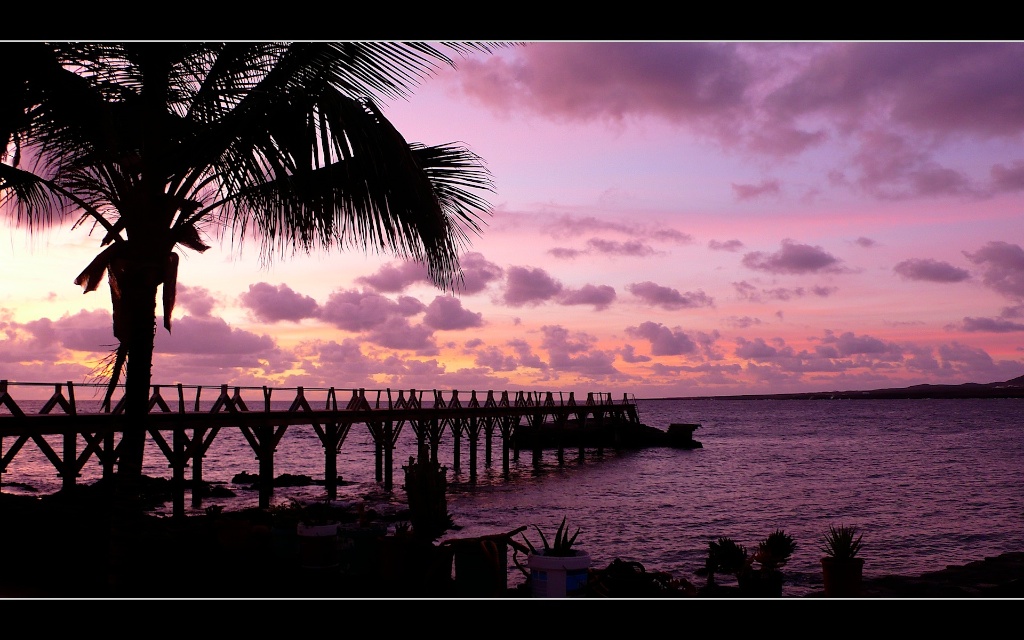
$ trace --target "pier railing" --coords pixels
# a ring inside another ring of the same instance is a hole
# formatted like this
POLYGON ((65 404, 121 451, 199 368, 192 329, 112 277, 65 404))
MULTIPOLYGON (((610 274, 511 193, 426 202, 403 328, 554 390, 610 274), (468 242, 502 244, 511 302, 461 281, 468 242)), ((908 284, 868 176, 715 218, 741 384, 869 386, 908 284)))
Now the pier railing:
MULTIPOLYGON (((406 424, 414 431, 420 458, 436 461, 444 435, 452 436, 455 473, 459 472, 462 437, 469 438, 470 480, 475 479, 479 438, 483 435, 488 464, 495 432, 502 438, 503 468, 508 475, 511 455, 519 456, 515 441, 516 430, 527 427, 558 429, 616 429, 639 423, 635 399, 625 393, 617 403, 610 392, 588 392, 584 401, 577 401, 574 392, 496 392, 421 390, 379 390, 293 387, 281 388, 219 385, 212 401, 201 396, 212 387, 179 384, 151 386, 149 410, 141 426, 159 447, 173 471, 174 514, 184 513, 185 469, 191 465, 193 485, 202 484, 203 459, 221 428, 239 428, 259 461, 260 506, 269 505, 273 487, 275 449, 291 425, 311 425, 324 449, 325 486, 329 499, 337 496, 337 456, 353 424, 364 424, 374 440, 376 480, 388 491, 393 490, 393 449, 406 424)), ((81 402, 75 390, 92 389, 94 395, 104 395, 106 384, 12 382, 0 379, 0 482, 14 456, 29 442, 37 446, 56 469, 65 488, 74 486, 83 466, 95 455, 101 465, 104 478, 113 475, 119 454, 119 434, 141 424, 138 416, 125 415, 123 388, 117 403, 81 402), (57 449, 45 436, 61 436, 57 449), (37 411, 26 410, 27 405, 43 402, 37 411), (5 450, 5 438, 14 440, 5 450), (44 388, 53 388, 46 398, 44 388)), ((193 505, 202 499, 193 490, 193 505)))

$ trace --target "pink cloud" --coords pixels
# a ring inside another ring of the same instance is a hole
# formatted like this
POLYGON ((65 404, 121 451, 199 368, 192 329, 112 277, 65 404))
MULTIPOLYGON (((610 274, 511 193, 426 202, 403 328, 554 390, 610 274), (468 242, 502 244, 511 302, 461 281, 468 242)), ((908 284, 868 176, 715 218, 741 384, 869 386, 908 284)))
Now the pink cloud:
POLYGON ((1013 192, 1024 190, 1024 161, 1016 161, 1009 167, 1002 164, 994 165, 991 169, 992 186, 995 192, 1013 192))
POLYGON ((793 354, 791 349, 780 350, 780 349, 767 344, 763 338, 755 338, 751 341, 741 337, 736 338, 736 347, 733 353, 738 357, 757 361, 770 360, 781 356, 790 358, 793 354))
POLYGON ((516 359, 512 356, 506 354, 496 347, 493 346, 478 350, 475 354, 475 363, 479 366, 489 368, 494 371, 513 371, 518 367, 516 359))
POLYGON ((607 308, 616 298, 616 293, 613 287, 606 285, 597 286, 588 284, 579 289, 569 290, 565 290, 558 296, 557 301, 559 305, 593 305, 596 310, 602 310, 607 308))
POLYGON ((691 125, 726 140, 748 135, 747 147, 772 154, 795 153, 820 143, 826 135, 820 125, 808 130, 807 122, 823 123, 840 134, 861 128, 864 114, 884 114, 893 124, 938 137, 961 133, 979 136, 1012 136, 1024 131, 1024 47, 1014 42, 945 43, 919 42, 789 43, 589 42, 577 43, 539 42, 518 48, 510 55, 471 60, 462 65, 457 79, 466 94, 503 113, 522 108, 559 120, 622 120, 628 117, 653 117, 691 125))
POLYGON ((748 328, 762 323, 760 319, 748 316, 736 317, 734 316, 726 319, 726 323, 730 326, 737 328, 748 328))
POLYGON ((1014 322, 1009 320, 994 318, 987 318, 965 317, 962 323, 959 327, 950 327, 969 332, 986 332, 999 333, 1020 332, 1024 331, 1024 323, 1014 322))
POLYGON ((990 241, 975 253, 964 252, 965 256, 974 264, 982 266, 984 270, 982 278, 984 284, 1002 294, 1017 300, 1024 300, 1024 252, 1019 245, 1011 244, 1001 241, 990 241))
MULTIPOLYGON (((346 337, 342 342, 314 340, 301 343, 294 349, 294 356, 302 369, 308 372, 304 377, 293 379, 291 383, 298 387, 299 379, 306 380, 305 386, 320 386, 324 387, 344 385, 344 388, 372 388, 376 385, 371 376, 380 371, 380 363, 362 353, 362 341, 346 337)), ((338 402, 347 402, 349 396, 338 396, 338 402)))
POLYGON ((939 346, 938 352, 944 369, 968 369, 974 371, 994 370, 995 364, 990 357, 984 350, 968 346, 955 341, 950 344, 939 346))
POLYGON ((990 42, 968 43, 921 42, 899 43, 835 43, 813 47, 805 65, 766 99, 765 105, 776 118, 791 120, 801 115, 825 115, 849 123, 859 119, 864 112, 883 110, 895 122, 906 127, 939 135, 961 132, 982 135, 1014 135, 1024 130, 1024 48, 1018 43, 990 42))
POLYGON ((297 353, 306 356, 314 356, 321 365, 334 367, 344 365, 346 374, 353 373, 368 374, 376 371, 374 366, 375 362, 363 354, 360 341, 350 338, 346 338, 341 342, 316 340, 303 343, 296 349, 297 353))
POLYGON ((460 262, 464 275, 463 281, 457 285, 458 292, 464 294, 474 294, 485 290, 490 283, 498 280, 503 276, 504 272, 502 268, 486 259, 481 253, 471 252, 466 254, 461 258, 460 262))
POLYGON ((768 298, 773 300, 786 301, 794 297, 802 297, 805 295, 805 291, 803 287, 792 288, 788 288, 778 287, 780 288, 768 289, 762 289, 762 293, 768 298))
POLYGON ((770 289, 763 289, 759 290, 753 285, 744 281, 731 283, 739 298, 755 302, 763 302, 767 299, 771 300, 786 301, 796 298, 801 298, 809 294, 821 297, 827 297, 838 291, 838 287, 817 285, 807 289, 800 287, 789 288, 785 287, 778 287, 770 289))
POLYGON ((670 228, 662 227, 648 234, 651 239, 670 241, 679 244, 690 244, 694 242, 693 236, 689 234, 670 228))
POLYGON ((670 310, 689 308, 710 307, 714 306, 714 300, 702 291, 681 293, 676 289, 662 286, 649 281, 631 284, 626 287, 629 292, 646 302, 670 310))
POLYGON ((642 323, 638 326, 625 328, 626 334, 632 337, 646 339, 651 345, 651 353, 656 356, 669 355, 687 355, 697 351, 697 345, 688 335, 678 328, 671 329, 659 323, 647 321, 642 323))
POLYGON ((970 279, 970 273, 966 270, 954 266, 947 262, 930 259, 909 259, 900 262, 893 267, 894 272, 906 279, 939 282, 960 282, 970 279))
POLYGON ((373 329, 386 322, 391 317, 405 318, 422 312, 426 307, 417 299, 407 296, 401 296, 396 302, 377 293, 349 289, 334 291, 321 308, 320 318, 341 329, 357 332, 373 329))
POLYGON ((43 317, 19 326, 32 336, 31 343, 38 351, 39 355, 32 359, 38 359, 48 352, 53 353, 53 349, 60 347, 77 351, 96 353, 109 352, 117 347, 119 341, 113 336, 112 317, 109 312, 102 310, 87 311, 83 310, 73 315, 65 315, 55 321, 43 317))
POLYGON ((196 317, 209 317, 213 308, 217 303, 217 299, 210 294, 209 290, 203 287, 192 287, 184 285, 179 282, 176 288, 176 310, 181 309, 187 310, 189 314, 196 317))
POLYGON ((656 250, 647 244, 640 241, 632 241, 622 242, 597 238, 591 238, 587 243, 587 250, 581 250, 562 247, 558 247, 548 250, 549 255, 562 259, 574 259, 584 255, 603 255, 637 257, 643 257, 656 254, 656 250))
POLYGON ((545 325, 540 329, 544 335, 541 346, 549 352, 549 365, 559 371, 571 371, 593 377, 603 377, 619 373, 613 365, 614 357, 612 353, 591 348, 596 341, 594 337, 582 332, 571 333, 562 326, 545 325))
POLYGON ((695 332, 695 342, 700 348, 705 357, 711 360, 719 360, 724 358, 724 354, 721 352, 716 343, 720 339, 721 335, 717 329, 710 332, 699 331, 695 332))
POLYGON ((393 349, 412 350, 421 355, 435 355, 438 351, 437 347, 433 340, 433 329, 423 324, 411 325, 406 318, 396 315, 391 315, 376 325, 365 334, 365 338, 374 344, 393 349))
POLYGON ((561 293, 563 289, 563 285, 552 277, 544 269, 513 266, 507 269, 506 286, 502 299, 511 306, 516 307, 527 305, 537 305, 552 299, 561 293))
POLYGON ((745 281, 741 281, 739 282, 733 282, 732 285, 736 292, 738 297, 742 299, 758 302, 762 300, 760 294, 755 286, 745 281))
POLYGON ((1001 381, 1018 376, 1019 364, 1012 361, 994 361, 991 356, 982 349, 970 346, 955 341, 949 344, 939 345, 937 349, 938 361, 938 368, 931 371, 933 375, 941 376, 956 380, 963 379, 970 381, 1001 381))
POLYGON ((539 356, 534 353, 530 344, 523 340, 519 339, 508 340, 507 344, 514 350, 521 366, 542 370, 546 370, 549 366, 539 356))
POLYGON ((734 252, 740 250, 744 245, 739 239, 731 239, 724 241, 710 240, 707 245, 709 249, 719 251, 727 251, 734 252))
POLYGON ((904 365, 909 371, 920 372, 925 372, 929 374, 934 374, 941 369, 940 364, 930 347, 915 345, 908 345, 906 349, 907 355, 904 365))
POLYGON ((431 282, 426 267, 420 263, 409 261, 385 264, 373 275, 359 277, 354 281, 358 284, 365 284, 380 292, 389 293, 395 293, 403 291, 412 284, 427 282, 431 282))
POLYGON ((793 274, 823 272, 838 272, 843 270, 839 266, 840 260, 820 247, 797 243, 790 239, 783 239, 781 250, 770 255, 763 252, 752 252, 745 254, 742 260, 742 264, 751 269, 783 274, 793 274))
MULTIPOLYGON (((825 142, 830 138, 825 130, 804 131, 782 122, 765 122, 762 127, 749 133, 746 148, 759 153, 774 156, 790 156, 799 154, 825 142)), ((744 199, 744 194, 738 194, 740 199, 744 199)))
MULTIPOLYGON (((9 322, 0 322, 0 362, 4 362, 5 367, 16 362, 54 362, 61 359, 61 353, 67 349, 97 353, 110 351, 117 346, 110 312, 98 311, 81 311, 73 315, 66 315, 54 322, 49 317, 42 317, 24 324, 9 322)), ((4 379, 11 374, 3 374, 4 379)))
MULTIPOLYGON (((870 194, 886 199, 943 194, 974 195, 980 192, 962 171, 942 165, 931 156, 934 145, 904 139, 912 134, 934 143, 966 135, 974 138, 1013 137, 1024 131, 1024 46, 1015 42, 892 43, 882 42, 822 43, 621 42, 532 43, 504 55, 469 61, 456 78, 466 94, 501 113, 526 110, 560 122, 568 120, 621 122, 628 119, 655 118, 689 128, 722 144, 770 156, 795 155, 834 139, 848 138, 861 144, 854 162, 860 174, 856 182, 870 194)), ((778 184, 736 185, 741 198, 771 192, 778 184)), ((995 188, 1017 188, 1011 175, 994 170, 995 188)))
POLYGON ((892 343, 886 343, 875 337, 864 335, 858 336, 851 332, 845 332, 837 336, 830 331, 826 330, 822 343, 834 347, 839 357, 845 357, 862 354, 891 354, 898 358, 902 357, 902 348, 892 343))
POLYGON ((959 171, 942 166, 932 160, 917 141, 889 131, 874 130, 861 133, 861 146, 852 159, 853 165, 861 171, 855 182, 866 192, 881 199, 894 200, 913 196, 968 195, 977 195, 980 191, 972 186, 966 175, 959 171))
POLYGON ((281 284, 276 287, 265 282, 261 282, 249 286, 249 290, 239 296, 242 305, 250 310, 255 318, 263 322, 271 323, 281 321, 298 322, 302 319, 316 317, 319 313, 319 305, 313 298, 299 294, 285 284, 281 284))
MULTIPOLYGON (((428 390, 446 387, 447 373, 445 367, 436 360, 421 360, 392 356, 377 363, 377 371, 389 377, 387 385, 393 388, 428 390)), ((430 391, 426 391, 423 399, 433 399, 430 391)))
POLYGON ((452 296, 437 296, 427 307, 423 322, 434 329, 443 330, 455 330, 483 326, 482 314, 473 312, 463 308, 460 300, 452 296))
MULTIPOLYGON (((639 220, 633 220, 622 222, 591 216, 580 216, 569 214, 554 216, 545 216, 540 228, 554 238, 574 238, 581 235, 607 231, 621 234, 629 237, 676 244, 688 244, 693 242, 693 236, 663 224, 645 224, 639 220)), ((606 246, 616 249, 617 245, 611 244, 606 246)), ((634 250, 637 245, 630 245, 634 250)))
POLYGON ((554 247, 556 248, 549 249, 547 253, 552 256, 559 259, 574 259, 581 256, 587 255, 587 252, 576 249, 561 247, 554 247))
POLYGON ((155 352, 165 354, 198 354, 214 356, 232 354, 262 354, 270 352, 277 348, 274 340, 268 335, 261 335, 229 326, 225 321, 219 318, 206 318, 185 316, 175 322, 174 331, 170 334, 158 331, 155 342, 155 352))
POLYGON ((606 240, 599 238, 592 238, 586 243, 595 253, 609 255, 619 255, 639 257, 648 256, 655 253, 654 249, 649 246, 638 241, 621 242, 606 240))
POLYGON ((747 200, 756 198, 766 195, 777 195, 781 192, 779 180, 767 180, 755 185, 732 183, 733 190, 736 195, 738 200, 747 200))
POLYGON ((622 347, 619 351, 619 354, 625 362, 630 363, 650 362, 653 359, 651 357, 641 354, 637 354, 634 346, 627 344, 622 347))
MULTIPOLYGON (((94 382, 97 372, 93 367, 80 365, 76 363, 34 360, 30 358, 20 361, 8 361, 5 354, 0 354, 0 363, 3 363, 3 378, 13 381, 32 382, 77 381, 94 382)), ((30 396, 15 386, 11 391, 16 394, 15 401, 24 410, 29 408, 21 404, 23 399, 30 396)), ((80 397, 83 392, 80 387, 76 394, 80 397)), ((0 339, 0 349, 5 345, 0 339)), ((6 408, 0 410, 6 412, 6 408)))
POLYGON ((502 113, 521 106, 562 120, 621 119, 631 116, 655 115, 676 121, 692 118, 712 118, 743 104, 745 86, 751 80, 749 66, 735 54, 736 45, 717 43, 654 43, 636 42, 614 43, 577 43, 537 42, 518 49, 514 57, 495 56, 480 60, 471 60, 460 67, 460 81, 467 94, 502 113))
MULTIPOLYGON (((413 261, 384 264, 374 275, 358 277, 354 282, 369 286, 377 291, 387 293, 398 293, 415 284, 433 284, 429 276, 426 265, 413 261)), ((480 252, 469 252, 460 257, 459 264, 462 271, 462 280, 455 282, 455 292, 462 294, 474 294, 484 290, 490 282, 497 280, 502 276, 502 269, 497 265, 486 260, 480 252)))

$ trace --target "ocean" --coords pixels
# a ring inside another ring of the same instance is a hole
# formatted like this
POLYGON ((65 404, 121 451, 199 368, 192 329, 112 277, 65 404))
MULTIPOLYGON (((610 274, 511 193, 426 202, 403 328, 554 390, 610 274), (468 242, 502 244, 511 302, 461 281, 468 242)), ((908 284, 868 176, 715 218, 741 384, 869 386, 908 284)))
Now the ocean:
MULTIPOLYGON (((451 433, 444 435, 438 460, 448 468, 448 509, 456 526, 440 540, 509 532, 526 524, 531 541, 538 542, 534 524, 550 536, 564 517, 571 531, 580 530, 576 546, 589 552, 596 569, 620 558, 703 586, 705 579, 695 574, 704 564, 710 542, 727 536, 750 549, 778 528, 795 539, 797 548, 784 568, 783 596, 800 596, 821 591, 821 541, 830 524, 855 525, 863 534, 864 576, 868 579, 890 574, 915 575, 1024 548, 1024 491, 1020 482, 1024 460, 1024 399, 807 400, 785 399, 637 399, 641 423, 664 429, 676 422, 701 424, 693 436, 704 445, 697 449, 586 450, 583 459, 571 448, 560 462, 555 451, 546 451, 538 461, 526 450, 503 472, 500 434, 495 433, 489 467, 480 440, 476 478, 470 478, 468 438, 462 438, 461 469, 455 474, 451 433)), ((382 509, 403 507, 402 466, 415 452, 415 433, 406 425, 396 444, 394 492, 385 495, 375 477, 372 439, 364 425, 355 424, 338 455, 340 502, 372 497, 382 509)), ((234 491, 235 497, 205 499, 201 508, 219 504, 230 510, 258 505, 257 491, 231 481, 240 472, 258 473, 258 461, 238 430, 222 429, 204 460, 204 480, 221 483, 234 491)), ((304 474, 323 480, 323 452, 311 426, 289 426, 275 457, 275 474, 304 474)), ((18 453, 3 476, 4 492, 49 494, 61 488, 54 469, 31 441, 18 453)), ((276 488, 273 503, 324 499, 323 486, 276 488)), ((170 469, 156 445, 149 443, 145 474, 170 478, 170 469)), ((99 478, 99 462, 92 458, 78 479, 85 484, 99 478)), ((509 554, 509 586, 526 579, 509 554)), ((8 451, 14 438, 4 438, 1 453, 8 451)))

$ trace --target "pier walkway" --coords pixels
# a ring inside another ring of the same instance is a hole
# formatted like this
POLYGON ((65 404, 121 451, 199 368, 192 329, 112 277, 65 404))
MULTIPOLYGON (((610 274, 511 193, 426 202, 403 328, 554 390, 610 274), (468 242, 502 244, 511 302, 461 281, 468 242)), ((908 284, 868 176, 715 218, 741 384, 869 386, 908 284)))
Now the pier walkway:
MULTIPOLYGON (((406 424, 414 431, 420 458, 438 461, 438 451, 446 434, 452 436, 454 472, 459 473, 462 438, 469 438, 470 481, 476 478, 478 445, 483 435, 486 461, 490 465, 493 436, 499 435, 502 442, 503 471, 508 475, 511 456, 519 457, 516 435, 519 429, 586 430, 602 436, 596 442, 615 442, 618 432, 641 426, 635 400, 625 393, 619 403, 609 393, 591 392, 578 404, 573 392, 487 392, 481 399, 475 390, 465 396, 455 389, 447 393, 433 389, 425 401, 423 390, 379 390, 351 389, 351 397, 339 401, 337 389, 242 387, 219 386, 215 400, 203 399, 204 386, 152 385, 148 412, 143 425, 172 468, 173 514, 184 515, 187 467, 191 466, 193 487, 202 485, 203 460, 221 429, 239 428, 259 461, 260 506, 269 506, 273 490, 275 450, 291 426, 312 426, 324 449, 324 475, 327 497, 337 498, 337 456, 354 424, 365 425, 374 440, 376 480, 388 491, 393 491, 394 447, 406 424), (312 401, 323 408, 315 409, 306 395, 320 395, 312 401), (173 409, 164 394, 173 394, 173 409)), ((10 463, 29 441, 38 447, 55 468, 64 488, 74 487, 84 465, 95 455, 101 465, 104 479, 115 474, 120 433, 139 424, 139 418, 123 413, 124 396, 114 405, 75 401, 76 388, 105 389, 105 385, 92 384, 11 382, 0 379, 0 484, 10 463), (23 407, 41 402, 36 413, 23 407), (43 388, 52 388, 52 394, 46 398, 43 388)), ((201 493, 192 491, 193 506, 201 505, 201 493)), ((583 440, 577 437, 580 457, 584 454, 583 440)), ((533 454, 539 458, 541 446, 534 444, 533 454)))

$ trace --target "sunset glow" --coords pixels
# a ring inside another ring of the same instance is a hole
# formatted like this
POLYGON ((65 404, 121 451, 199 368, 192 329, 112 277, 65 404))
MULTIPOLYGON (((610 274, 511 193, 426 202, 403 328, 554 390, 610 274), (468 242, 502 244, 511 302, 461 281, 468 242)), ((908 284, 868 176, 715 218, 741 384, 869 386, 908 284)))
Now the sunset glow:
MULTIPOLYGON (((464 144, 484 159, 494 178, 493 212, 463 255, 464 286, 454 295, 432 287, 422 266, 362 253, 302 254, 263 265, 256 246, 234 247, 210 228, 206 254, 183 251, 172 332, 157 328, 153 383, 219 385, 411 389, 600 391, 646 398, 862 389, 1007 380, 1024 374, 1024 46, 1014 42, 741 43, 737 42, 535 42, 465 59, 421 85, 409 100, 382 105, 385 113, 409 142, 464 144)), ((0 379, 22 382, 95 381, 95 366, 115 347, 107 286, 85 295, 73 280, 100 250, 100 234, 65 225, 31 233, 4 214, 0 247, 0 379)))

